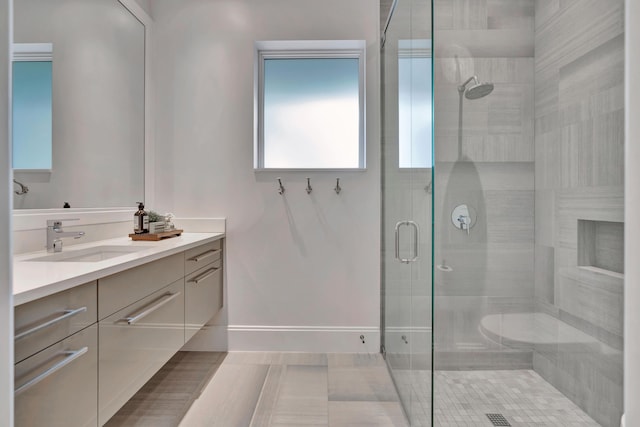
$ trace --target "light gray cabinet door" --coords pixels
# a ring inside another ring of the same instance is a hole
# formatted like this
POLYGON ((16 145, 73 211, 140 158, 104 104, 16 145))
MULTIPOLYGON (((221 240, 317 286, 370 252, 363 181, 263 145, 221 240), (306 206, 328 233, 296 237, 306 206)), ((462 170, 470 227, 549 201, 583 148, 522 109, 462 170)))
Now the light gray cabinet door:
POLYGON ((93 325, 51 346, 15 365, 15 423, 17 427, 47 426, 84 427, 97 425, 97 325, 93 325))
POLYGON ((222 308, 223 302, 222 273, 222 261, 219 260, 193 273, 185 278, 185 342, 191 338, 222 308))
POLYGON ((184 279, 180 279, 172 284, 117 312, 99 322, 99 425, 106 423, 128 399, 136 393, 175 353, 184 344, 184 279))
POLYGON ((97 305, 96 282, 95 281, 30 302, 15 307, 15 362, 19 362, 41 350, 75 333, 97 321, 97 305))

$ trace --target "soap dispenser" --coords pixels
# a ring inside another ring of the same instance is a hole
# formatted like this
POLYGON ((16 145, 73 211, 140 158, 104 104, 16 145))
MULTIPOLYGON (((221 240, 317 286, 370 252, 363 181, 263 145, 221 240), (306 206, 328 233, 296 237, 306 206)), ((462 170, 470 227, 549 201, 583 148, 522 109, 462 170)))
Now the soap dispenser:
POLYGON ((144 202, 138 202, 138 211, 134 215, 134 233, 138 234, 149 233, 149 218, 148 214, 144 209, 144 202))

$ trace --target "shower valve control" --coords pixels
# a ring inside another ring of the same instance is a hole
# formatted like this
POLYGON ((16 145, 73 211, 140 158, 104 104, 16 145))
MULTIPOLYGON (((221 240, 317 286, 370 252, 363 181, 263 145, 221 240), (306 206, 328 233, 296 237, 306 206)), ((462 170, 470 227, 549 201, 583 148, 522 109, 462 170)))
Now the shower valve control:
POLYGON ((475 225, 476 221, 476 213, 474 209, 466 204, 460 204, 454 208, 451 215, 451 219, 453 224, 457 229, 461 230, 466 231, 467 235, 471 234, 470 233, 470 229, 475 225))

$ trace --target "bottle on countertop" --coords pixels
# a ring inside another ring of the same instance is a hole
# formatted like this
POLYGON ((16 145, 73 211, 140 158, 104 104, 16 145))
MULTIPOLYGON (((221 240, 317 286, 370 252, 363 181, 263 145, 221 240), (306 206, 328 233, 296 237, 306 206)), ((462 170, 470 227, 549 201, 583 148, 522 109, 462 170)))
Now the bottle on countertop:
POLYGON ((138 202, 138 211, 134 215, 134 233, 138 234, 149 233, 149 218, 148 214, 144 209, 144 202, 138 202))

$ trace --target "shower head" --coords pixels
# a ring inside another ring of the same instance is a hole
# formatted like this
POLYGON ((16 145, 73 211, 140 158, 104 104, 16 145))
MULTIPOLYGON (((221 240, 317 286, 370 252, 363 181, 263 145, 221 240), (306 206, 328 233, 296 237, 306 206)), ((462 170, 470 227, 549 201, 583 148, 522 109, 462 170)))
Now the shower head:
POLYGON ((487 82, 478 84, 472 86, 466 90, 465 95, 466 98, 472 100, 481 98, 488 95, 493 91, 494 87, 493 83, 485 83, 487 82))
POLYGON ((466 98, 470 100, 478 99, 484 97, 488 95, 493 91, 494 87, 493 83, 480 83, 477 76, 472 76, 463 84, 458 87, 460 94, 464 93, 466 98), (467 89, 467 85, 472 81, 475 83, 467 89))

